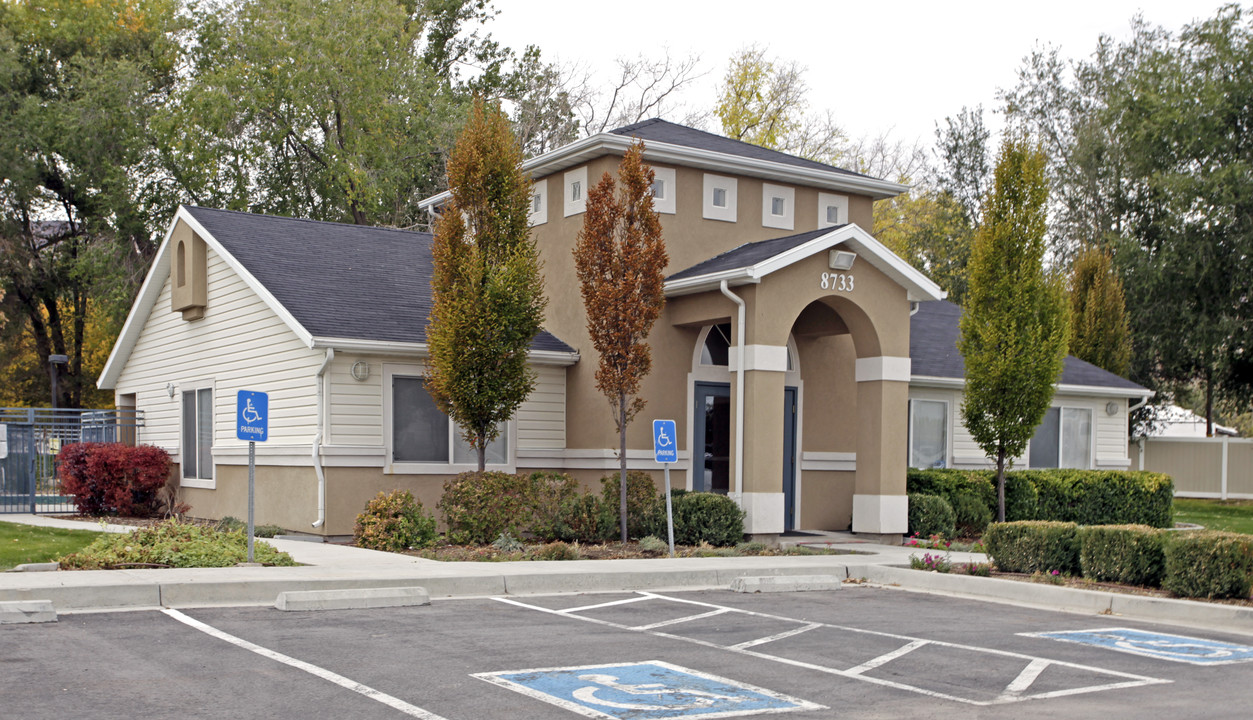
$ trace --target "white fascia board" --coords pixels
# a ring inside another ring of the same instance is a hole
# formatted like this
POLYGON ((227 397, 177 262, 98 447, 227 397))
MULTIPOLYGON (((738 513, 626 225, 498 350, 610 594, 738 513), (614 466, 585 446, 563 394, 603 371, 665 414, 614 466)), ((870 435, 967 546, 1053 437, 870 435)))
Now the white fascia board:
MULTIPOLYGON (((1056 384, 1054 394, 1118 398, 1140 398, 1145 397, 1145 391, 1128 388, 1116 388, 1112 387, 1069 384, 1056 384)), ((963 390, 966 384, 964 378, 911 375, 910 385, 918 387, 945 388, 963 390)))
MULTIPOLYGON (((753 158, 655 141, 645 141, 644 160, 727 173, 735 173, 793 184, 808 185, 869 196, 876 200, 894 197, 909 190, 909 186, 884 180, 753 158)), ((635 142, 633 137, 611 133, 599 133, 523 162, 520 168, 531 177, 548 175, 608 153, 624 153, 635 142)), ((448 190, 420 201, 419 208, 425 210, 442 204, 452 197, 448 190)))
POLYGON ((965 378, 958 378, 934 376, 910 375, 910 386, 923 387, 959 389, 963 389, 965 385, 965 378))
POLYGON ((736 269, 665 282, 662 287, 665 297, 675 297, 718 289, 722 281, 726 280, 731 287, 761 283, 761 278, 752 275, 751 268, 736 269))
MULTIPOLYGON (((424 343, 379 341, 345 338, 323 337, 313 337, 311 347, 315 349, 324 348, 332 348, 339 351, 367 354, 425 358, 428 354, 428 345, 424 343)), ((527 357, 531 364, 540 365, 568 366, 576 364, 580 358, 579 352, 547 351, 529 351, 527 357)))
POLYGON ((860 251, 858 255, 863 255, 875 266, 907 289, 909 300, 915 302, 943 300, 948 294, 929 278, 893 252, 858 225, 850 224, 840 230, 850 233, 845 241, 852 247, 860 251))
POLYGON ((179 221, 183 221, 239 276, 306 346, 312 347, 312 336, 268 290, 193 217, 186 207, 181 205, 171 221, 161 245, 124 326, 97 383, 100 389, 113 389, 122 368, 138 340, 143 325, 151 311, 170 272, 169 247, 172 234, 179 221))

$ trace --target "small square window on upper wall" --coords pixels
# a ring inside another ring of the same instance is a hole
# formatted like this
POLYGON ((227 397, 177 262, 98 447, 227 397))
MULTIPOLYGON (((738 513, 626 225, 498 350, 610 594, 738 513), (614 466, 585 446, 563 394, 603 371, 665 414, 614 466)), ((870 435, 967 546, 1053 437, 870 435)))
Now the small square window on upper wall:
POLYGON ((654 176, 653 191, 653 204, 655 213, 675 214, 677 190, 676 185, 676 174, 674 168, 665 168, 653 167, 654 176))
POLYGON ((586 205, 587 167, 582 167, 564 174, 564 189, 563 193, 564 199, 564 216, 570 216, 584 212, 586 205))
POLYGON ((819 193, 818 200, 818 227, 822 228, 845 224, 849 222, 848 213, 848 197, 829 193, 819 193))
POLYGON ((767 184, 763 184, 762 197, 762 226, 766 227, 790 230, 794 229, 794 189, 790 187, 767 184))
POLYGON ((547 222, 547 180, 543 179, 533 183, 530 211, 528 219, 531 226, 543 224, 547 222))
POLYGON ((737 180, 734 178, 705 174, 703 184, 703 218, 708 219, 732 222, 737 221, 737 180))

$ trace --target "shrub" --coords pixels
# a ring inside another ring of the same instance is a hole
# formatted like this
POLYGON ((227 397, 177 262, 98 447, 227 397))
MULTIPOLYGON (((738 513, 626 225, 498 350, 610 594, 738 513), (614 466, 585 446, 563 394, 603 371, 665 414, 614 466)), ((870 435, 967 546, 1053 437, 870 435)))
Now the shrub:
POLYGON ((539 546, 530 552, 531 559, 542 561, 558 561, 577 560, 580 556, 577 548, 560 541, 539 546))
POLYGON ((1164 545, 1165 568, 1162 587, 1173 594, 1184 597, 1225 598, 1249 599, 1253 579, 1253 536, 1213 531, 1170 533, 1164 545))
POLYGON ((503 532, 518 536, 532 524, 532 484, 528 476, 495 471, 462 473, 444 483, 443 494, 437 506, 443 515, 449 541, 455 544, 489 544, 503 532))
POLYGON ((119 443, 75 443, 62 447, 57 459, 63 489, 74 497, 75 504, 81 514, 96 515, 113 512, 123 515, 150 515, 156 512, 158 492, 168 480, 171 463, 168 453, 162 449, 151 446, 130 446, 119 443))
MULTIPOLYGON (((940 496, 956 508, 957 496, 972 495, 979 499, 989 511, 989 518, 996 518, 997 496, 994 471, 984 470, 933 469, 925 470, 910 469, 907 474, 907 493, 912 494, 928 494, 940 496)), ((1035 519, 1036 494, 1031 484, 1011 473, 1006 476, 1006 518, 1011 521, 1035 519)))
MULTIPOLYGON (((673 492, 672 497, 672 509, 674 517, 675 543, 687 545, 699 545, 703 543, 717 547, 733 546, 743 539, 743 521, 745 514, 728 496, 707 492, 673 492)), ((660 517, 664 529, 665 515, 663 502, 660 517)))
MULTIPOLYGON (((62 569, 111 569, 136 566, 153 566, 187 568, 233 566, 247 560, 247 542, 243 533, 220 530, 214 527, 182 523, 176 520, 167 520, 149 527, 139 529, 127 534, 111 534, 103 536, 81 551, 59 559, 62 569)), ((269 565, 292 566, 296 564, 288 554, 279 552, 266 542, 255 542, 254 547, 254 561, 269 565)))
POLYGON ((1172 527, 1173 482, 1168 475, 1146 472, 1055 469, 1016 471, 1013 475, 1025 478, 1036 488, 1038 495, 1037 517, 1041 519, 1070 522, 1087 525, 1139 524, 1162 528, 1172 527))
MULTIPOLYGON (((630 471, 627 475, 627 526, 629 538, 637 538, 649 534, 652 530, 653 515, 656 507, 663 497, 657 490, 652 478, 646 473, 638 471, 630 471)), ((616 529, 620 538, 620 477, 618 473, 602 477, 602 504, 608 513, 612 529, 608 530, 611 538, 616 529)))
MULTIPOLYGON (((246 522, 230 516, 226 516, 215 523, 215 527, 220 530, 246 533, 247 527, 246 522)), ((254 537, 271 538, 286 532, 283 527, 273 524, 254 525, 254 537)))
POLYGON ((639 540, 639 546, 642 551, 654 553, 668 553, 669 549, 669 545, 667 541, 659 538, 653 535, 647 535, 639 540))
POLYGON ((992 512, 979 496, 971 492, 958 492, 950 501, 954 515, 957 534, 964 537, 978 537, 983 533, 993 516, 992 512))
POLYGON ((411 548, 419 548, 433 546, 437 540, 436 521, 413 496, 409 491, 395 490, 390 493, 382 492, 368 502, 363 512, 357 516, 354 528, 354 544, 360 547, 383 551, 398 552, 411 548))
MULTIPOLYGON (((1038 495, 1036 487, 1025 478, 1008 472, 1005 482, 1006 487, 1005 492, 1006 501, 1005 516, 1007 522, 1047 519, 1040 516, 1038 509, 1038 495)), ((991 507, 992 517, 996 518, 996 506, 995 501, 991 507)))
POLYGON ((921 494, 908 495, 908 529, 910 534, 925 537, 940 535, 950 539, 955 533, 953 508, 944 498, 937 495, 921 494))
POLYGON ((560 539, 559 528, 562 521, 562 508, 563 504, 579 495, 579 482, 565 473, 538 471, 529 476, 531 499, 532 522, 529 529, 532 535, 541 540, 549 541, 560 539))
MULTIPOLYGON (((616 528, 599 497, 589 494, 572 496, 561 504, 559 516, 554 529, 557 538, 564 541, 575 541, 583 543, 598 543, 607 538, 616 528)), ((616 513, 611 516, 616 519, 616 513)))
POLYGON ((1159 586, 1164 572, 1163 535, 1162 531, 1143 525, 1105 525, 1080 527, 1077 532, 1080 565, 1083 576, 1092 580, 1115 582, 1154 587, 1159 586))
POLYGON ((1078 548, 1075 523, 1037 521, 1017 521, 990 524, 982 537, 988 554, 1000 570, 1007 572, 1032 573, 1056 570, 1062 573, 1073 574, 1079 571, 1078 548))

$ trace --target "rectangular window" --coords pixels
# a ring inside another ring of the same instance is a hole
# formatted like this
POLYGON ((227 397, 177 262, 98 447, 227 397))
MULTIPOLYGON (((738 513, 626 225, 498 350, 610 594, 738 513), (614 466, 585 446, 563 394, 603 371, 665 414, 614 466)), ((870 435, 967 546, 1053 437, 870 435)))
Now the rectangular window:
POLYGON ((712 203, 714 207, 723 208, 727 207, 727 192, 725 188, 713 188, 713 196, 712 203))
POLYGON ((532 194, 531 212, 536 213, 540 212, 542 205, 542 201, 541 197, 538 193, 532 194))
MULTIPOLYGON (((423 377, 395 375, 392 379, 392 461, 398 463, 441 463, 477 464, 477 452, 461 438, 460 430, 438 407, 426 388, 423 377)), ((506 427, 502 426, 500 436, 487 447, 486 458, 487 464, 506 464, 508 460, 506 427)))
POLYGON ((1046 413, 1030 443, 1029 452, 1029 466, 1033 468, 1067 468, 1088 469, 1091 464, 1092 412, 1086 408, 1052 407, 1046 413))
POLYGON ((785 213, 785 200, 781 197, 773 197, 771 201, 771 212, 773 216, 782 217, 785 213))
POLYGON ((651 186, 652 197, 656 200, 663 200, 666 198, 665 191, 665 181, 662 179, 655 179, 651 186))
POLYGON ((571 201, 576 202, 582 200, 581 187, 581 182, 576 181, 571 184, 571 201))
POLYGON ((182 413, 180 450, 182 478, 192 480, 212 480, 214 467, 211 449, 213 442, 213 390, 207 387, 182 391, 182 413))
POLYGON ((839 224, 839 208, 836 206, 828 206, 826 209, 826 222, 833 225, 839 224))
POLYGON ((909 466, 917 468, 942 468, 947 466, 947 403, 941 401, 919 400, 910 400, 910 451, 909 466))

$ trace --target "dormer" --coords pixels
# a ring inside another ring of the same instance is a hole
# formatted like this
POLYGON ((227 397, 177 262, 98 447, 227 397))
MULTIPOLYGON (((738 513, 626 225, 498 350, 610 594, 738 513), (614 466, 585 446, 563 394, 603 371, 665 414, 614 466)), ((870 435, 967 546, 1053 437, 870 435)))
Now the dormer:
POLYGON ((171 285, 171 311, 182 313, 183 320, 188 321, 203 318, 207 301, 207 246, 204 240, 197 235, 185 224, 180 222, 174 231, 171 240, 172 244, 170 281, 171 285))

